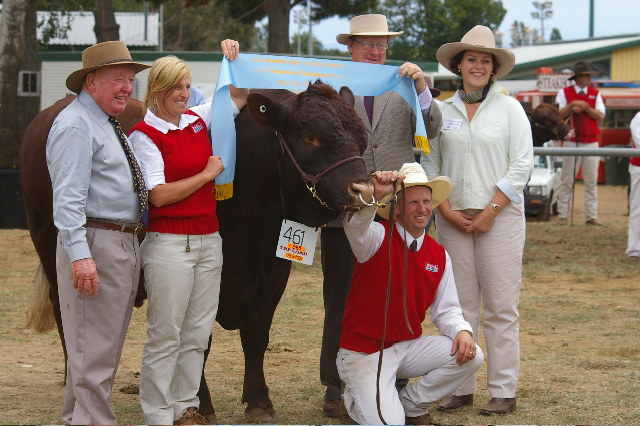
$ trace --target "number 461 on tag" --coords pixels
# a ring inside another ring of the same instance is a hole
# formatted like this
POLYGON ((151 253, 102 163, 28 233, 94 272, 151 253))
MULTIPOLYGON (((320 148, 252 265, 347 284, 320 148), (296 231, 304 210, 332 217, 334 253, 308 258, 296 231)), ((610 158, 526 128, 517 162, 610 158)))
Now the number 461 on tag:
POLYGON ((312 265, 317 240, 318 232, 317 228, 312 228, 296 222, 284 219, 282 224, 278 244, 276 251, 276 256, 281 258, 308 265, 312 265))

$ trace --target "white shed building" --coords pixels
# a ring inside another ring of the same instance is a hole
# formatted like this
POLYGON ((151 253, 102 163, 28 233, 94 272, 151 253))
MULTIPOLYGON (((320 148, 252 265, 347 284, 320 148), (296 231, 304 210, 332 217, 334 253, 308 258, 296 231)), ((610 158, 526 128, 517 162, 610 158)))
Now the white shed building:
MULTIPOLYGON (((81 52, 50 52, 44 51, 38 53, 38 61, 42 63, 41 102, 41 110, 50 106, 58 100, 70 93, 65 84, 67 76, 76 70, 82 68, 81 52)), ((145 63, 151 65, 156 58, 172 54, 184 60, 187 64, 192 74, 192 84, 200 88, 205 93, 205 99, 210 100, 213 95, 223 55, 218 52, 141 52, 131 51, 132 59, 137 62, 145 63)), ((132 97, 142 101, 146 92, 148 69, 136 74, 132 97)))

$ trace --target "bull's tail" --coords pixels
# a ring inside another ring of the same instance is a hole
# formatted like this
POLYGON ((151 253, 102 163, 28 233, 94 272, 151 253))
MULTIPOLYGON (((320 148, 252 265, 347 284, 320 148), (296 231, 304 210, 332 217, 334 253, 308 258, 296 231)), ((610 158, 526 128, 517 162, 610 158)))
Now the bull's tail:
POLYGON ((53 307, 49 297, 49 288, 50 284, 47 279, 42 264, 40 263, 35 276, 26 315, 26 327, 31 328, 38 333, 46 333, 54 329, 56 325, 53 311, 53 307))

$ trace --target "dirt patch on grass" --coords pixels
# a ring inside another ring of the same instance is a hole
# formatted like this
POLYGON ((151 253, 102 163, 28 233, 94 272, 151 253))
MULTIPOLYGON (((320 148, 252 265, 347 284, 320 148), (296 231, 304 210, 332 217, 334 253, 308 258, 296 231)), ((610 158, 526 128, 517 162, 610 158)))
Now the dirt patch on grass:
MULTIPOLYGON (((627 222, 626 196, 624 187, 599 186, 599 217, 606 227, 585 226, 582 204, 582 187, 578 185, 573 226, 558 226, 555 217, 548 223, 528 220, 520 307, 520 329, 521 357, 517 413, 504 417, 485 417, 478 415, 478 409, 490 398, 486 389, 486 370, 484 365, 478 373, 478 389, 474 405, 452 414, 433 412, 434 420, 444 424, 640 424, 640 338, 640 317, 637 313, 640 302, 640 265, 625 258, 627 222)), ((38 261, 27 231, 0 229, 0 424, 60 424, 64 377, 62 353, 57 332, 40 335, 24 328, 26 303, 38 261)), ((322 327, 322 276, 317 252, 314 266, 295 266, 283 300, 277 310, 265 361, 267 380, 280 424, 336 424, 336 420, 323 417, 321 411, 323 391, 318 378, 318 361, 322 327)), ((238 331, 223 331, 217 324, 214 329, 214 344, 206 370, 216 410, 222 424, 246 423, 240 401, 244 368, 238 331)), ((143 422, 136 391, 139 380, 140 358, 145 336, 146 306, 134 311, 112 396, 112 403, 120 424, 139 424, 143 422)), ((424 332, 433 333, 433 326, 425 323, 424 332)))

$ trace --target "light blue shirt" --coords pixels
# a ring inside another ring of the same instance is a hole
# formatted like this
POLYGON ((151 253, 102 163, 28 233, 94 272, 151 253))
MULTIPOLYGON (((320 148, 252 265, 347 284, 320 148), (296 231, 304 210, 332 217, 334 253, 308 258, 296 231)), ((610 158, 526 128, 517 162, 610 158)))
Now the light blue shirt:
POLYGON ((188 100, 188 106, 189 108, 200 105, 205 103, 205 99, 204 94, 198 87, 192 85, 191 87, 190 85, 190 96, 188 100))
POLYGON ((78 97, 67 106, 56 118, 49 133, 46 148, 46 158, 53 189, 53 218, 71 262, 92 256, 86 240, 85 222, 87 217, 134 223, 139 221, 139 206, 138 197, 133 188, 133 178, 123 148, 107 115, 86 92, 81 91, 78 97))

